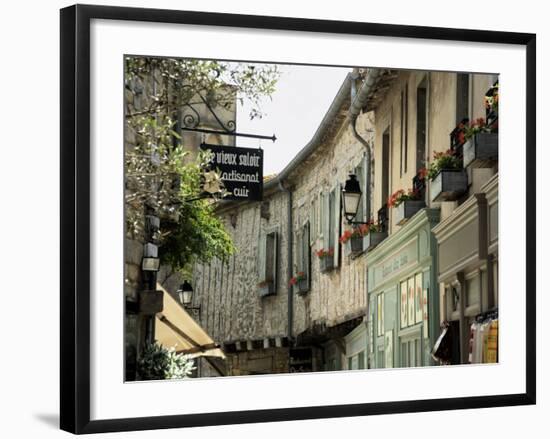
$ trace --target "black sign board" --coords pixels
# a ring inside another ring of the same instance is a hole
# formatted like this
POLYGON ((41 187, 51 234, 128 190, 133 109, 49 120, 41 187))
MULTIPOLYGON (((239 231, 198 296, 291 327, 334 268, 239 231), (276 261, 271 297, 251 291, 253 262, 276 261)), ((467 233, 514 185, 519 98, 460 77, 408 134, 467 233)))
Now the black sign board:
POLYGON ((261 201, 263 197, 263 150, 259 149, 237 147, 205 144, 201 144, 200 148, 203 150, 209 150, 214 154, 210 163, 212 169, 218 169, 221 173, 221 178, 229 194, 223 199, 236 200, 246 200, 261 201))

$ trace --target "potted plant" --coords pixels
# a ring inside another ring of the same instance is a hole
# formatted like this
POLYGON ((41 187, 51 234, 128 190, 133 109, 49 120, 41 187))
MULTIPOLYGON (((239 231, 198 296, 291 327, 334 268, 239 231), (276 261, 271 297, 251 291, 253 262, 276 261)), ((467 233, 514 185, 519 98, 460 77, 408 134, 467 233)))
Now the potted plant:
POLYGON ((175 347, 167 348, 156 342, 154 343, 145 345, 137 362, 137 372, 141 380, 153 380, 176 379, 181 379, 189 377, 196 368, 194 365, 194 360, 187 355, 175 353, 175 347))
POLYGON ((492 167, 498 159, 498 121, 496 120, 490 124, 483 118, 479 118, 465 126, 463 132, 463 138, 465 142, 463 146, 463 163, 464 167, 473 167, 477 168, 492 167))
POLYGON ((387 204, 388 208, 396 208, 396 223, 402 226, 405 222, 419 211, 425 207, 425 202, 421 199, 421 195, 419 189, 410 189, 407 191, 400 189, 392 194, 388 199, 387 204))
POLYGON ((435 152, 433 160, 427 170, 426 174, 431 183, 430 187, 431 191, 431 197, 432 201, 454 201, 464 194, 468 189, 468 179, 466 171, 462 168, 462 162, 452 149, 444 152, 435 152))
POLYGON ((307 276, 304 272, 300 271, 294 276, 290 279, 289 283, 291 286, 295 286, 297 289, 298 293, 305 293, 309 291, 309 284, 307 276))
POLYGON ((387 236, 387 232, 383 231, 383 227, 379 222, 375 222, 371 219, 368 224, 368 233, 363 237, 364 242, 363 247, 368 252, 374 248, 384 240, 387 236))
POLYGON ((355 256, 359 254, 363 251, 363 239, 366 234, 368 234, 368 224, 359 224, 361 225, 355 226, 351 229, 345 231, 341 237, 339 238, 339 242, 344 245, 345 251, 347 255, 355 256))
POLYGON ((333 261, 334 249, 331 247, 327 249, 321 249, 316 252, 317 257, 318 256, 320 263, 320 272, 324 272, 328 271, 333 268, 334 264, 333 261))
POLYGON ((267 279, 263 281, 262 281, 257 284, 260 296, 265 296, 273 294, 276 294, 275 283, 273 280, 267 279))

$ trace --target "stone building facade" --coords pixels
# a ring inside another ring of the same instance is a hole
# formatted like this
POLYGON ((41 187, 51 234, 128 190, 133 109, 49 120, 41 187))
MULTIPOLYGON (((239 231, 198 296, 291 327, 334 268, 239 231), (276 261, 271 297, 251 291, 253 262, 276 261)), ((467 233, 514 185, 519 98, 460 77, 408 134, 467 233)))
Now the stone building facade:
MULTIPOLYGON (((218 210, 235 242, 238 252, 228 260, 196 267, 194 277, 196 296, 204 311, 201 323, 213 338, 223 345, 228 356, 229 369, 243 374, 265 373, 254 360, 259 357, 274 365, 271 373, 298 371, 338 369, 345 358, 343 337, 363 321, 367 305, 366 274, 363 255, 351 258, 338 240, 346 226, 341 214, 341 188, 350 172, 358 172, 366 182, 366 161, 365 146, 357 141, 347 118, 351 97, 351 81, 347 77, 311 142, 278 176, 264 182, 264 200, 260 203, 225 203, 218 210), (261 285, 267 264, 274 264, 274 286, 272 291, 265 291, 261 285), (324 248, 332 248, 331 269, 323 270, 316 252, 324 248), (300 272, 306 272, 306 291, 300 291, 298 285, 289 285, 289 280, 300 272), (276 243, 271 257, 267 240, 276 235, 276 243)), ((359 116, 360 130, 369 141, 373 140, 373 122, 369 114, 359 116)), ((363 210, 362 221, 368 218, 363 210)))
MULTIPOLYGON (((148 212, 146 206, 137 206, 140 213, 135 219, 140 225, 135 229, 125 225, 124 256, 125 340, 125 375, 127 380, 134 380, 137 358, 149 332, 154 340, 154 321, 149 314, 143 314, 140 309, 140 293, 151 288, 142 269, 142 259, 144 255, 144 245, 148 242, 158 243, 147 233, 146 218, 151 215, 160 224, 165 218, 157 216, 158 212, 148 212)), ((219 92, 223 97, 223 102, 218 104, 206 101, 197 94, 190 99, 191 105, 184 104, 173 107, 170 116, 174 123, 173 130, 176 134, 172 139, 174 146, 180 144, 189 154, 185 160, 195 160, 201 143, 235 145, 235 136, 229 135, 197 132, 183 129, 187 127, 218 131, 235 130, 236 112, 236 98, 234 90, 229 86, 219 92), (215 107, 215 114, 210 110, 211 106, 215 107)), ((127 119, 133 115, 150 114, 160 120, 160 114, 151 111, 157 101, 165 99, 175 99, 176 94, 171 83, 163 76, 160 68, 153 68, 148 73, 133 77, 125 82, 125 115, 127 119)), ((179 273, 173 271, 170 267, 162 265, 156 278, 171 294, 176 295, 176 291, 183 279, 179 273)), ((131 124, 126 123, 124 127, 124 153, 126 157, 134 153, 138 141, 137 134, 131 124)), ((132 192, 133 177, 125 169, 125 196, 132 192)), ((152 152, 150 161, 159 160, 152 152)), ((126 215, 129 208, 126 203, 126 215)))
POLYGON ((201 323, 228 354, 229 374, 248 374, 433 365, 432 350, 444 321, 456 321, 459 328, 460 362, 467 362, 468 325, 480 314, 498 306, 498 159, 479 166, 466 166, 467 184, 461 195, 448 200, 434 199, 434 182, 426 182, 422 190, 422 207, 405 219, 396 208, 387 208, 387 199, 394 191, 412 189, 416 175, 433 160, 434 153, 449 150, 450 133, 465 118, 485 117, 484 95, 498 77, 491 75, 373 69, 354 69, 343 83, 314 136, 278 175, 264 182, 264 202, 223 204, 218 210, 239 249, 231 259, 195 268, 194 281, 203 313, 201 323), (338 239, 349 226, 342 214, 341 190, 350 173, 356 175, 364 192, 355 221, 379 220, 384 229, 382 242, 351 253, 338 239), (464 248, 455 245, 459 235, 466 236, 464 248), (298 273, 302 278, 288 285, 298 273), (328 256, 317 255, 323 249, 328 256))

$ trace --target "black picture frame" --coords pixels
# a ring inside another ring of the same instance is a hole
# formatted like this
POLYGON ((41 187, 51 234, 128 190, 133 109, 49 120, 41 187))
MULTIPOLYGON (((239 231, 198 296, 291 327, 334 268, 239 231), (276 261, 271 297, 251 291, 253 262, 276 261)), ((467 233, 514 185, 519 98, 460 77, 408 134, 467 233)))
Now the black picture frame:
POLYGON ((79 5, 61 9, 61 115, 61 153, 60 157, 61 173, 61 275, 60 307, 61 323, 60 428, 75 434, 138 430, 311 419, 330 417, 341 417, 535 404, 536 398, 536 267, 536 150, 536 34, 351 22, 150 9, 79 5), (216 413, 187 414, 120 419, 90 420, 90 192, 90 22, 94 19, 170 23, 327 33, 510 44, 526 46, 526 142, 527 148, 526 247, 526 392, 515 394, 407 401, 275 409, 216 413))

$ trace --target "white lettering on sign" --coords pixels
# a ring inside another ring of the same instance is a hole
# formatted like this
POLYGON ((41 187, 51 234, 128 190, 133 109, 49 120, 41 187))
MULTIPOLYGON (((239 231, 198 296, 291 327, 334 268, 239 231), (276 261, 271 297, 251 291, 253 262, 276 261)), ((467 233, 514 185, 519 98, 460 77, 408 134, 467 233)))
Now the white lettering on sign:
POLYGON ((245 153, 247 154, 241 154, 239 157, 239 164, 242 166, 258 167, 260 163, 260 156, 255 154, 245 153))
POLYGON ((237 197, 248 197, 248 193, 249 191, 246 187, 246 186, 241 187, 243 188, 234 188, 233 191, 233 195, 237 197))
POLYGON ((234 170, 230 172, 223 172, 221 175, 221 179, 224 181, 229 181, 250 182, 259 183, 260 181, 259 177, 259 173, 252 174, 240 173, 234 170))
POLYGON ((236 165, 237 158, 237 154, 234 153, 218 152, 216 154, 216 162, 220 164, 231 164, 236 165))

